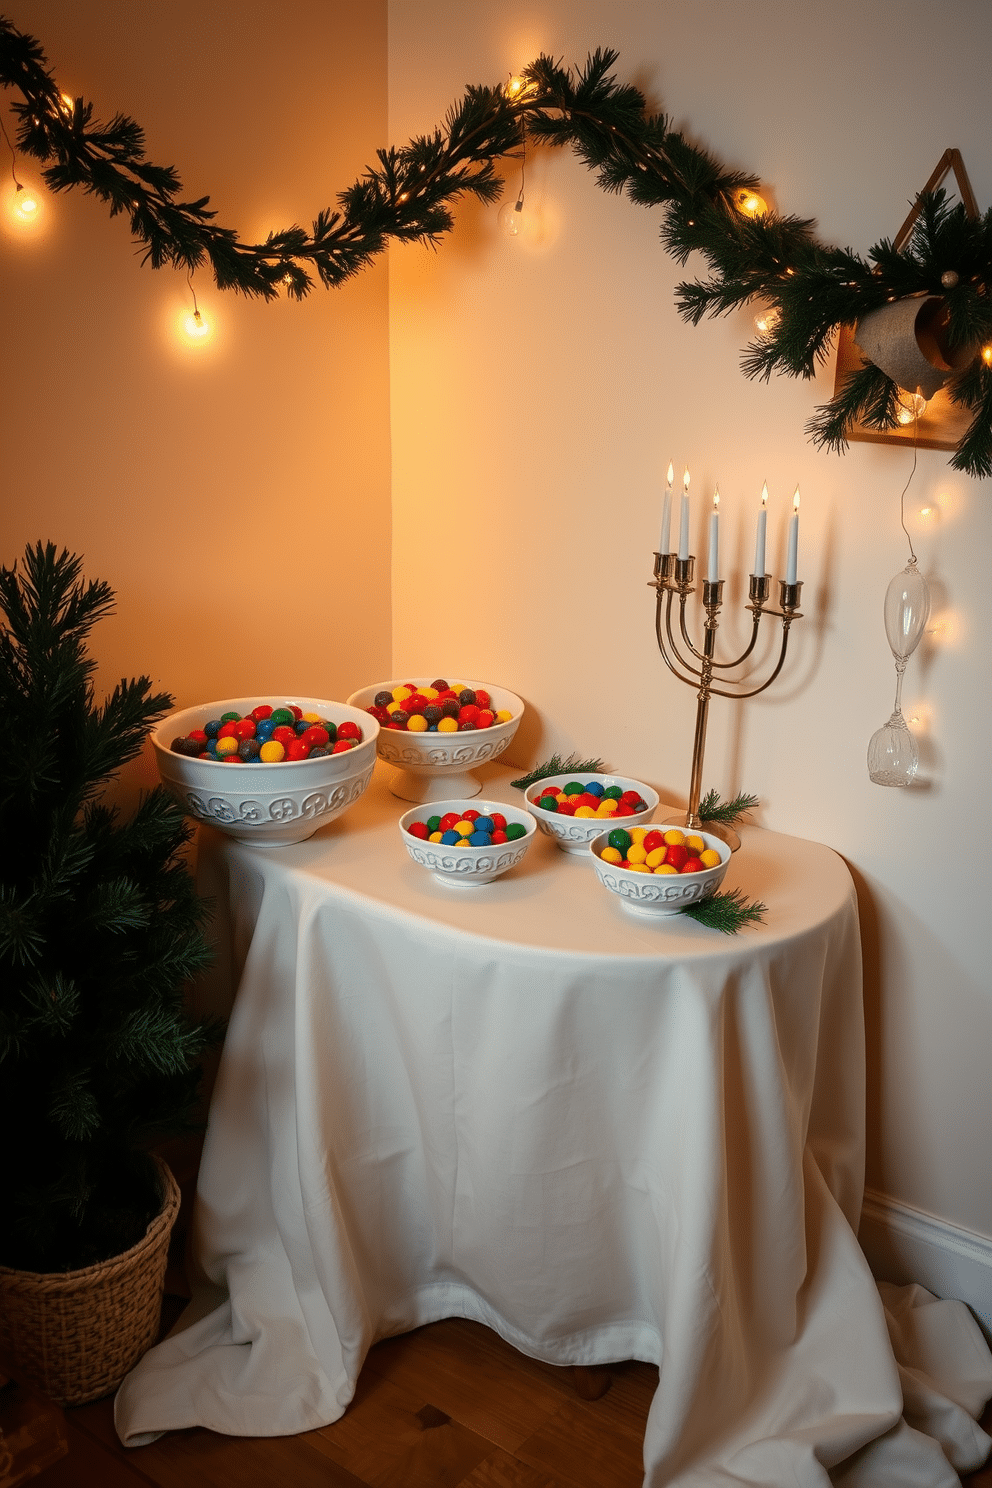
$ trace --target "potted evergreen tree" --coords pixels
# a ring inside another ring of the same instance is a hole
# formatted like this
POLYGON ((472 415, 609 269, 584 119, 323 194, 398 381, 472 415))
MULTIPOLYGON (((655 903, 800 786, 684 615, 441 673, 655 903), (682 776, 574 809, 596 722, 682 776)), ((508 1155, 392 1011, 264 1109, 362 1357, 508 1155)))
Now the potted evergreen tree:
POLYGON ((128 820, 100 797, 119 767, 139 753, 150 725, 173 706, 169 694, 153 692, 148 677, 121 681, 101 704, 95 700, 87 638, 94 624, 113 609, 115 595, 104 581, 84 582, 80 558, 39 542, 13 568, 0 567, 0 701, 7 742, 0 782, 0 1115, 5 1135, 3 1226, 0 1230, 0 1348, 23 1375, 65 1405, 108 1394, 156 1337, 169 1236, 179 1194, 169 1169, 149 1150, 156 1140, 190 1127, 197 1102, 200 1054, 221 1035, 215 1023, 188 1015, 184 997, 187 982, 210 961, 204 911, 181 853, 191 831, 178 808, 160 787, 145 795, 128 820))

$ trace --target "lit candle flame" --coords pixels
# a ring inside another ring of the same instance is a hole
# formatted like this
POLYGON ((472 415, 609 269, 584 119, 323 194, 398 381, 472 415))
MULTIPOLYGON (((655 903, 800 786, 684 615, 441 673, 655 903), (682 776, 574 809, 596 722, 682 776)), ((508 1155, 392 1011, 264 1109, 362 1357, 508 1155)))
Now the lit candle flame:
POLYGON ((688 494, 690 479, 688 468, 686 468, 684 472, 683 481, 684 492, 688 494))
POLYGON ((720 501, 720 497, 718 488, 716 488, 714 493, 713 502, 714 511, 718 510, 720 501))
POLYGON ((674 478, 674 470, 673 463, 670 462, 667 473, 667 485, 671 488, 674 478))
POLYGON ((764 481, 762 489, 762 508, 767 508, 768 492, 767 483, 764 481))
POLYGON ((794 512, 798 513, 800 504, 800 491, 798 485, 794 497, 793 508, 794 512))

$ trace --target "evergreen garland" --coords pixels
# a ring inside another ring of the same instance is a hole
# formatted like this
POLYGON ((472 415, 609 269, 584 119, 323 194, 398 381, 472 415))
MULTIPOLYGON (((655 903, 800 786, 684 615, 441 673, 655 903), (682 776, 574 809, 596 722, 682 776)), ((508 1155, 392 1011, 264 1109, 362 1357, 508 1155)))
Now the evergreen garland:
MULTIPOLYGON (((452 205, 465 193, 493 203, 503 188, 493 162, 520 149, 526 137, 545 145, 572 148, 607 190, 662 213, 661 242, 680 265, 699 252, 708 265, 709 277, 678 285, 676 303, 681 316, 692 325, 759 300, 778 311, 777 323, 742 354, 744 375, 768 379, 773 372, 810 379, 829 354, 836 331, 894 299, 926 293, 945 297, 951 346, 975 348, 975 355, 947 384, 951 398, 974 416, 950 463, 973 476, 992 475, 992 210, 973 220, 940 189, 924 195, 911 239, 900 251, 883 239, 864 256, 817 243, 810 220, 746 209, 757 178, 727 169, 649 109, 640 91, 610 75, 619 53, 598 48, 577 73, 542 55, 523 71, 519 87, 470 86, 434 132, 377 152, 377 162, 315 219, 310 233, 295 225, 252 245, 215 223, 208 197, 182 202, 177 171, 145 161, 143 132, 134 121, 117 114, 104 126, 93 123, 92 106, 79 97, 70 107, 63 101, 38 43, 0 16, 0 84, 19 90, 17 144, 45 164, 44 178, 54 191, 80 187, 108 204, 112 215, 124 212, 152 267, 171 265, 189 271, 209 262, 218 287, 271 299, 282 289, 301 299, 315 283, 337 286, 370 264, 391 239, 435 244, 453 225, 452 205), (941 284, 947 270, 958 276, 952 288, 941 284)), ((841 451, 854 421, 883 431, 895 427, 897 384, 870 363, 852 376, 806 427, 815 445, 841 451)))
POLYGON ((0 832, 6 848, 0 868, 0 1123, 7 1134, 0 1264, 35 1271, 75 1269, 121 1253, 140 1238, 161 1202, 147 1148, 153 1138, 187 1127, 197 1096, 199 1056, 221 1033, 211 1021, 192 1019, 184 1009, 183 985, 211 959, 204 929, 206 912, 179 853, 192 834, 178 807, 157 787, 125 822, 98 797, 109 778, 141 749, 149 724, 173 706, 168 694, 153 694, 148 677, 120 682, 101 705, 95 701, 86 639, 92 626, 112 609, 114 595, 104 582, 83 583, 79 558, 40 544, 26 551, 21 567, 0 568, 0 706, 12 741, 0 780, 0 832))

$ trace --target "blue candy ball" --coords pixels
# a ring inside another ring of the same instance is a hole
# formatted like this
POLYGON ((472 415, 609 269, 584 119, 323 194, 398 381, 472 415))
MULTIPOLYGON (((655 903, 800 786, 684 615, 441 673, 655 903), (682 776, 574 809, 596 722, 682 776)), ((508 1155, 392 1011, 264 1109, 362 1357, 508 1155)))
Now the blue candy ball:
POLYGON ((452 829, 447 831, 442 835, 441 842, 445 845, 457 845, 463 840, 460 835, 452 829))
POLYGON ((584 787, 586 793, 599 797, 604 796, 604 787, 601 782, 595 781, 587 783, 584 787))
POLYGON ((480 833, 491 834, 495 828, 495 824, 490 816, 480 815, 475 821, 474 825, 476 833, 480 833))
POLYGON ((492 842, 490 831, 481 830, 477 830, 472 833, 468 839, 469 844, 473 846, 490 846, 492 842))

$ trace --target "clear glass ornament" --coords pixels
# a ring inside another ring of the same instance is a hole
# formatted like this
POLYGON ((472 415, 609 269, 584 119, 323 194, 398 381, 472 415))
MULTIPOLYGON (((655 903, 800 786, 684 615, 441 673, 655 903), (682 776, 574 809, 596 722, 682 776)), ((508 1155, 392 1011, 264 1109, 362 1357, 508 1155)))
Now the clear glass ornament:
POLYGON ((508 201, 501 207, 497 215, 498 226, 506 237, 516 237, 521 233, 523 220, 523 197, 522 192, 514 202, 508 201))
POLYGON ((903 570, 890 581, 884 601, 884 620, 886 633, 895 661, 897 681, 893 711, 889 719, 871 738, 868 749, 868 768, 871 782, 885 786, 907 786, 916 777, 919 760, 917 744, 900 710, 903 678, 908 659, 915 650, 924 632, 930 609, 930 596, 926 580, 920 572, 914 555, 903 570))

